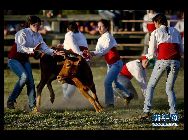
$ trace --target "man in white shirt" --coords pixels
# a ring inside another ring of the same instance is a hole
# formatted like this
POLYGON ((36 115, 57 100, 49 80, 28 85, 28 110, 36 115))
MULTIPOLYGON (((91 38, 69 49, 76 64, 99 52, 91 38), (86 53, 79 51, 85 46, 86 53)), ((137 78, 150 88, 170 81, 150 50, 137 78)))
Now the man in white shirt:
MULTIPOLYGON (((85 58, 85 59, 88 63, 89 65, 89 58, 85 55, 84 51, 87 50, 88 50, 88 45, 87 40, 83 33, 80 32, 77 24, 74 20, 73 22, 70 22, 67 28, 67 33, 65 35, 65 39, 63 44, 63 48, 67 50, 70 50, 75 53, 80 55, 85 58)), ((64 83, 63 85, 62 83, 62 88, 65 100, 66 99, 70 99, 72 97, 76 90, 76 86, 70 84, 64 83)))
MULTIPOLYGON (((124 90, 128 90, 126 91, 133 96, 132 97, 136 98, 134 99, 138 99, 138 95, 137 92, 131 82, 131 79, 134 77, 136 79, 140 86, 141 88, 142 94, 145 98, 146 87, 147 89, 147 83, 146 78, 147 80, 146 71, 146 67, 148 66, 149 62, 146 58, 147 57, 141 57, 140 59, 134 60, 129 62, 124 65, 121 71, 118 76, 117 82, 123 86, 124 90)), ((121 98, 125 98, 126 93, 122 92, 124 91, 118 91, 114 86, 114 91, 115 95, 119 96, 121 98)))
POLYGON ((157 13, 153 10, 147 10, 147 13, 144 15, 143 20, 144 20, 143 25, 143 31, 146 33, 144 39, 144 47, 143 54, 147 54, 148 49, 149 45, 149 39, 151 32, 152 32, 156 29, 154 23, 153 24, 152 19, 156 14, 157 13))

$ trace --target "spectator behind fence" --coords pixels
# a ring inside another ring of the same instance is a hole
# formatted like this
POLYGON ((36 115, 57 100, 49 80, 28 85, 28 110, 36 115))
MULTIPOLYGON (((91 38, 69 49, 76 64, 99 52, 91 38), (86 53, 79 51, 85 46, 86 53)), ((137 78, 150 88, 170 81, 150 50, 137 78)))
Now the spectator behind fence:
POLYGON ((120 24, 121 14, 120 10, 98 10, 99 15, 104 19, 108 20, 112 20, 112 21, 114 25, 114 29, 112 30, 117 31, 118 31, 120 27, 120 24))
POLYGON ((40 23, 42 23, 40 28, 38 32, 43 35, 45 35, 50 32, 52 32, 51 23, 47 20, 53 17, 54 15, 52 10, 42 10, 43 12, 43 16, 47 17, 47 19, 45 18, 43 22, 40 23))
POLYGON ((180 32, 182 40, 183 50, 184 48, 184 13, 183 11, 181 18, 182 19, 179 19, 175 26, 176 29, 180 32))
POLYGON ((8 35, 8 25, 4 23, 4 37, 8 35))
POLYGON ((50 32, 52 32, 52 29, 50 23, 46 20, 45 19, 42 23, 41 28, 40 26, 39 32, 40 34, 45 35, 50 32))
POLYGON ((4 26, 4 36, 11 35, 13 35, 20 30, 24 28, 25 28, 25 23, 21 22, 22 23, 14 23, 16 24, 9 23, 5 23, 4 26))
POLYGON ((84 28, 85 28, 85 32, 92 35, 96 35, 98 33, 98 29, 96 23, 93 21, 89 22, 87 22, 84 28))
MULTIPOLYGON (((123 10, 122 17, 123 15, 122 19, 125 20, 135 20, 135 10, 123 10)), ((124 22, 124 31, 135 31, 135 22, 124 22)))
POLYGON ((76 23, 80 32, 83 33, 85 33, 84 26, 82 22, 76 21, 76 23))
POLYGON ((152 22, 152 18, 156 15, 156 12, 153 10, 147 10, 147 13, 144 15, 143 20, 144 20, 143 25, 143 31, 146 33, 144 39, 144 49, 142 54, 145 55, 143 54, 147 54, 149 45, 149 40, 151 33, 152 32, 156 29, 155 26, 156 25, 152 22))
POLYGON ((170 27, 174 27, 177 23, 178 20, 181 20, 182 16, 182 15, 181 11, 178 11, 174 10, 176 11, 171 11, 169 18, 171 20, 175 20, 172 22, 170 22, 170 27))

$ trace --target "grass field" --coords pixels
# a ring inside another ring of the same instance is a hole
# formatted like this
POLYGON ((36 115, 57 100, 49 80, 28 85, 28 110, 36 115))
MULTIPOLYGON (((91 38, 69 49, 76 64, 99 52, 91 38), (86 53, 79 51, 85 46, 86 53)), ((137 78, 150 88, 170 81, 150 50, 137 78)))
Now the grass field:
MULTIPOLYGON (((42 93, 42 104, 41 106, 42 114, 38 115, 32 115, 28 113, 28 106, 27 104, 28 100, 26 92, 26 86, 23 90, 17 100, 16 109, 12 111, 6 108, 6 102, 9 94, 12 90, 14 85, 17 78, 10 69, 5 69, 4 72, 4 119, 5 123, 4 128, 6 130, 184 130, 184 70, 182 67, 179 73, 175 84, 175 88, 177 100, 177 108, 179 115, 179 119, 178 126, 164 127, 165 126, 156 127, 152 126, 152 120, 140 120, 139 117, 142 113, 143 104, 144 100, 141 94, 140 88, 137 82, 133 78, 132 82, 136 89, 139 95, 139 100, 132 100, 129 106, 130 107, 126 107, 123 100, 118 98, 115 101, 115 108, 106 110, 101 113, 96 113, 94 109, 86 99, 77 91, 73 97, 69 100, 65 100, 63 97, 63 94, 61 90, 61 85, 57 81, 53 81, 53 86, 56 96, 54 104, 51 104, 47 87, 45 87, 42 93)), ((165 79, 166 75, 165 73, 156 87, 153 100, 153 104, 152 113, 157 114, 168 113, 168 105, 167 96, 165 92, 165 79)), ((106 71, 106 66, 102 67, 92 67, 93 74, 99 100, 104 107, 104 91, 103 82, 106 71)), ((36 85, 39 83, 40 77, 40 70, 34 68, 33 73, 36 85)), ((148 68, 147 73, 149 79, 152 70, 148 68)))

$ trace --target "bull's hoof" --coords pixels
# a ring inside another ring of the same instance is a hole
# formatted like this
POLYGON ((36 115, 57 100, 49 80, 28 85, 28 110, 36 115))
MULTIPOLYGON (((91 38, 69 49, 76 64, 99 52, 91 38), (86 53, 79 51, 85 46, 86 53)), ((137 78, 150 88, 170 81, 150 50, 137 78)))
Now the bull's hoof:
POLYGON ((100 110, 96 111, 96 113, 101 113, 102 111, 103 110, 100 110))
POLYGON ((99 112, 103 112, 103 109, 100 109, 99 112))
POLYGON ((95 111, 98 113, 100 113, 104 111, 103 108, 101 108, 95 111))
POLYGON ((50 98, 51 103, 53 104, 55 99, 56 98, 50 98))
POLYGON ((37 115, 41 114, 41 112, 38 107, 34 107, 34 109, 33 107, 29 113, 32 114, 37 115))
POLYGON ((100 111, 103 112, 104 110, 105 109, 101 108, 100 111))

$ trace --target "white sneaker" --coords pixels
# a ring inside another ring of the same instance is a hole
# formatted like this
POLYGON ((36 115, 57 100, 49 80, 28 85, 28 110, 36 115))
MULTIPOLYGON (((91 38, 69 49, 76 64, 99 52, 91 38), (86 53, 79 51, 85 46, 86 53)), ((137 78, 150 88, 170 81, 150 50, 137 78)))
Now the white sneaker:
POLYGON ((115 88, 113 90, 114 95, 124 99, 128 97, 130 96, 125 92, 119 89, 115 88))
POLYGON ((125 91, 121 92, 121 93, 124 99, 125 98, 130 97, 129 93, 128 95, 127 92, 123 92, 125 91))

